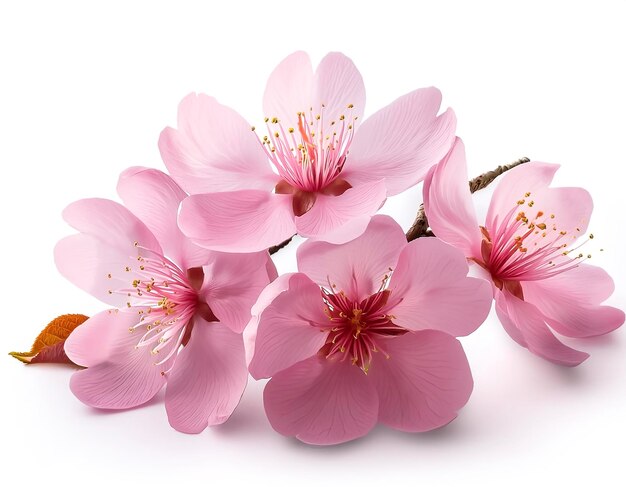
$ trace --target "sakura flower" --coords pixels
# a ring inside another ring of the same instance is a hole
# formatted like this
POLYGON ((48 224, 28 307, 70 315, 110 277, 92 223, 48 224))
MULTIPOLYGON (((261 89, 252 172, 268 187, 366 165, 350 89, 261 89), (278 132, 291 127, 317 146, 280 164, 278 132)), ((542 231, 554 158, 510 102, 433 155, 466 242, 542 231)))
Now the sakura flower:
POLYGON ((233 252, 258 251, 279 243, 295 234, 341 243, 360 235, 388 196, 397 194, 423 180, 429 168, 445 156, 454 139, 456 120, 451 109, 438 116, 442 94, 435 88, 418 89, 401 97, 360 124, 365 106, 365 90, 362 77, 350 59, 339 53, 327 54, 314 72, 308 54, 297 51, 279 64, 269 78, 264 97, 266 135, 260 135, 236 112, 206 95, 191 94, 180 103, 177 129, 165 128, 158 144, 169 173, 191 196, 183 202, 179 219, 180 228, 195 242, 207 248, 233 252))
POLYGON ((107 199, 84 199, 71 204, 64 212, 65 220, 81 233, 62 239, 55 248, 55 259, 60 272, 76 285, 116 309, 106 310, 92 317, 71 334, 65 345, 65 351, 72 361, 88 368, 73 374, 70 389, 83 402, 93 407, 111 409, 128 409, 149 401, 166 383, 165 404, 170 424, 179 431, 197 434, 207 426, 225 422, 237 405, 247 382, 247 370, 241 333, 250 318, 250 308, 260 292, 277 274, 266 252, 246 255, 229 255, 202 249, 185 238, 176 225, 177 209, 185 194, 170 177, 159 171, 133 167, 121 175, 117 189, 126 207, 107 199))
POLYGON ((467 258, 479 265, 492 282, 497 314, 506 331, 515 341, 535 354, 557 364, 575 367, 587 358, 588 354, 568 347, 555 337, 552 330, 564 336, 579 338, 601 335, 614 330, 624 322, 624 311, 600 304, 613 293, 614 285, 609 275, 600 268, 584 263, 591 256, 580 251, 579 237, 585 234, 593 206, 590 195, 583 188, 549 188, 559 165, 531 162, 513 169, 502 178, 493 195, 484 223, 479 223, 468 188, 464 146, 458 138, 449 155, 429 172, 424 185, 424 203, 430 226, 438 237, 463 251, 467 258))
POLYGON ((474 384, 462 345, 453 337, 470 334, 488 314, 491 295, 487 281, 467 277, 468 264, 459 251, 435 238, 425 238, 408 243, 401 228, 388 216, 374 216, 363 234, 347 244, 337 245, 319 241, 309 241, 302 244, 297 253, 299 273, 283 275, 265 289, 254 308, 254 316, 245 332, 250 348, 250 373, 257 379, 272 377, 264 389, 265 410, 273 428, 280 433, 313 444, 336 444, 363 436, 378 422, 403 431, 426 431, 445 425, 456 417, 457 411, 467 402, 474 384))

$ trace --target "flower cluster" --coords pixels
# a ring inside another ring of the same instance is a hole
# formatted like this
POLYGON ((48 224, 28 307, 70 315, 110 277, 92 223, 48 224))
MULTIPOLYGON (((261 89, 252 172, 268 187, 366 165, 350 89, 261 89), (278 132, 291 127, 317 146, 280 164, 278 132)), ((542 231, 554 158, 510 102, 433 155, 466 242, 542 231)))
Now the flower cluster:
POLYGON ((613 292, 613 282, 604 270, 590 265, 577 240, 594 238, 586 233, 593 202, 582 188, 550 188, 557 166, 531 161, 511 170, 499 181, 486 216, 478 218, 468 188, 463 142, 455 136, 456 120, 451 108, 440 114, 441 94, 436 88, 415 89, 364 120, 365 90, 360 73, 349 59, 340 53, 327 54, 314 72, 307 53, 296 52, 285 59, 270 76, 264 95, 264 129, 254 127, 230 108, 205 95, 190 94, 180 103, 177 128, 165 128, 159 139, 160 151, 169 175, 156 169, 132 167, 121 174, 117 189, 123 204, 103 199, 80 200, 67 207, 63 218, 79 232, 60 241, 55 250, 56 265, 65 277, 109 306, 75 329, 64 344, 68 358, 86 368, 73 374, 70 389, 83 402, 96 408, 127 409, 146 403, 165 386, 165 406, 171 426, 180 431, 194 434, 230 418, 244 391, 249 376, 266 380, 263 406, 274 430, 312 444, 337 444, 363 436, 379 422, 402 431, 421 432, 447 425, 467 402, 474 386, 469 364, 458 338, 475 331, 488 316, 493 299, 500 322, 513 339, 534 354, 560 365, 578 365, 589 355, 564 345, 553 333, 578 338, 608 333, 624 323, 624 311, 602 304, 613 292), (387 199, 423 181, 424 208, 434 237, 408 240, 393 218, 376 214, 387 199), (268 250, 297 234, 308 239, 297 249, 298 272, 278 276, 268 250))

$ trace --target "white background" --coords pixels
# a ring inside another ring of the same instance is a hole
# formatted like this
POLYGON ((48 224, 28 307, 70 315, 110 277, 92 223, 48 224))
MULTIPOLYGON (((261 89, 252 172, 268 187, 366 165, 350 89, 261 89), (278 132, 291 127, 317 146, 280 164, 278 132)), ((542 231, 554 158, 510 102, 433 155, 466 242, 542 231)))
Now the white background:
MULTIPOLYGON (((0 134, 2 231, 0 352, 28 349, 33 338, 52 317, 69 312, 93 314, 103 306, 71 285, 57 273, 51 255, 56 240, 71 232, 59 216, 65 205, 80 197, 113 197, 118 173, 129 165, 162 166, 156 144, 162 127, 175 124, 177 102, 190 91, 204 91, 239 110, 252 124, 261 121, 261 97, 267 75, 284 56, 297 49, 308 50, 315 63, 330 49, 347 53, 361 70, 366 84, 368 115, 411 89, 435 84, 458 115, 458 133, 465 141, 472 175, 523 156, 562 164, 556 184, 585 186, 595 198, 595 213, 590 227, 597 237, 587 249, 615 278, 617 290, 610 303, 623 307, 626 300, 624 185, 626 3, 620 1, 570 2, 395 2, 259 1, 249 3, 125 2, 2 2, 0 9, 0 134)), ((3 449, 0 483, 48 479, 47 485, 206 485, 230 485, 246 479, 251 485, 399 485, 624 485, 623 461, 626 432, 626 334, 623 329, 609 336, 576 343, 593 357, 576 369, 564 369, 544 362, 510 341, 493 314, 477 333, 463 340, 474 374, 476 388, 468 405, 451 425, 429 434, 410 435, 379 427, 362 440, 330 449, 310 447, 272 432, 261 406, 262 384, 251 381, 242 402, 228 423, 192 437, 170 429, 160 396, 146 407, 120 413, 96 412, 79 403, 67 388, 72 369, 64 366, 24 366, 6 355, 0 361, 2 384, 0 424, 3 449)), ((421 197, 420 187, 389 201, 384 210, 408 228, 421 197)), ((276 257, 280 272, 295 269, 294 245, 276 257)))

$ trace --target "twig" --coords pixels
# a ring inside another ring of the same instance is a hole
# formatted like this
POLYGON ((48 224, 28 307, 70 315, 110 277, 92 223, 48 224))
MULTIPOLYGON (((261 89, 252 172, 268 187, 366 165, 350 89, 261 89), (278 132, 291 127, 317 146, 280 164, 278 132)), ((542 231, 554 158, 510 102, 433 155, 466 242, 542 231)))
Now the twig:
POLYGON ((293 236, 276 245, 269 248, 268 250, 270 255, 274 254, 289 244, 295 235, 293 235, 293 236))

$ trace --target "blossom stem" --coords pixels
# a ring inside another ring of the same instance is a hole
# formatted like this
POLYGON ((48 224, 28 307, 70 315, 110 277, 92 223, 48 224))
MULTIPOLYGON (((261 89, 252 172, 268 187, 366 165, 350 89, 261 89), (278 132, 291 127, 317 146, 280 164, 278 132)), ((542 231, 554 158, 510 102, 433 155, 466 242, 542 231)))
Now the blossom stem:
POLYGON ((294 235, 280 243, 269 248, 268 250, 270 255, 274 254, 289 244, 295 235, 294 235))
MULTIPOLYGON (((482 174, 469 181, 469 187, 471 194, 485 188, 499 176, 507 171, 530 161, 528 157, 523 157, 511 163, 499 166, 495 169, 482 174)), ((423 203, 420 206, 413 224, 406 234, 407 239, 409 242, 421 237, 430 237, 435 236, 429 226, 423 203)))

